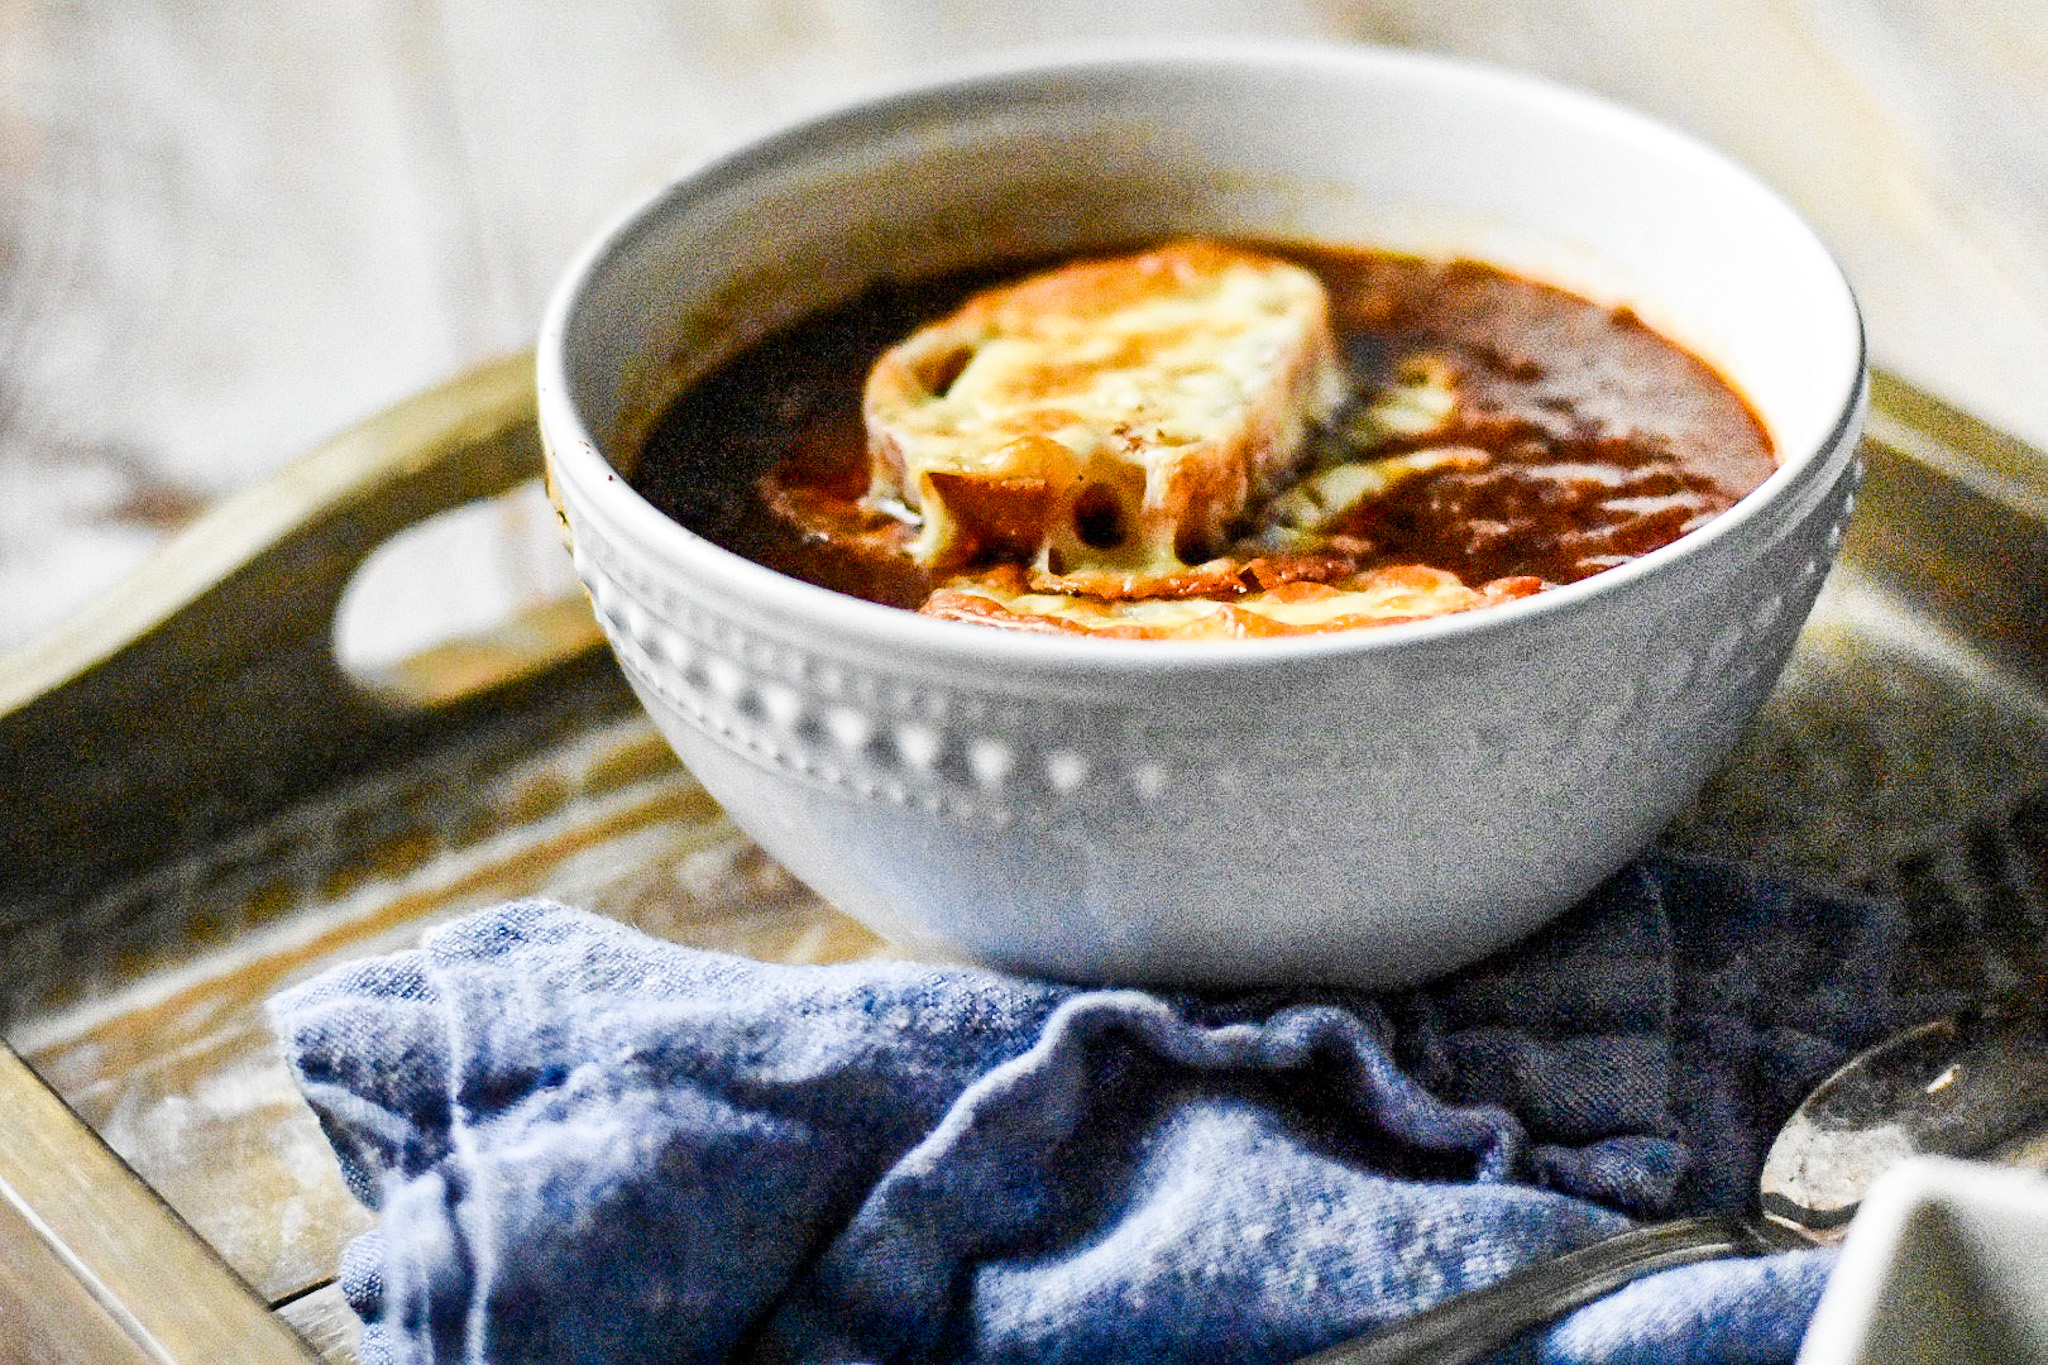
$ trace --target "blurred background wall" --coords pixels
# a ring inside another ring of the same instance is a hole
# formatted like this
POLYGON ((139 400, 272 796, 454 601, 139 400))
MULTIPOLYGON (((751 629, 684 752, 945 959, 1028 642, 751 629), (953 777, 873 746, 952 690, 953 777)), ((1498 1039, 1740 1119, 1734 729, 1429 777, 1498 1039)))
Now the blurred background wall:
MULTIPOLYGON (((2048 7, 2035 0, 1372 0, 939 0, 277 0, 258 6, 215 0, 0 0, 0 649, 21 642, 112 585, 203 507, 270 474, 319 439, 485 357, 527 346, 552 282, 578 244, 621 206, 693 159, 776 122, 873 87, 1041 43, 1248 36, 1400 45, 1505 64, 1595 89, 1688 128, 1748 163, 1809 215, 1845 262, 1866 308, 1877 361, 2039 444, 2048 444, 2048 7)), ((516 522, 540 520, 530 502, 498 514, 508 531, 488 566, 505 594, 552 592, 561 569, 516 522)))

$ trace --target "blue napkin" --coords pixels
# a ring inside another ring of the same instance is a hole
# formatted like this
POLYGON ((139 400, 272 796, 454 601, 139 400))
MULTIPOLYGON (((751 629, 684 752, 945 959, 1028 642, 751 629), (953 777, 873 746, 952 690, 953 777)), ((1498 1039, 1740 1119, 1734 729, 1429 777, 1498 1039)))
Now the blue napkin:
MULTIPOLYGON (((1629 867, 1538 938, 1427 989, 1373 996, 1329 990, 1169 995, 1044 983, 979 970, 881 962, 787 968, 680 947, 559 905, 513 903, 432 932, 418 950, 335 969, 271 1002, 286 1055, 355 1192, 381 1215, 341 1269, 369 1361, 1285 1362, 1642 1219, 1743 1205, 1774 1127, 1821 1074, 1897 1022, 1886 984, 1896 926, 1883 907, 1793 890, 1723 865, 1657 855, 1629 867)), ((1825 1279, 1828 1255, 1811 1252, 1673 1270, 1640 1282, 1514 1347, 1503 1358, 1566 1362, 1789 1361, 1825 1279)))

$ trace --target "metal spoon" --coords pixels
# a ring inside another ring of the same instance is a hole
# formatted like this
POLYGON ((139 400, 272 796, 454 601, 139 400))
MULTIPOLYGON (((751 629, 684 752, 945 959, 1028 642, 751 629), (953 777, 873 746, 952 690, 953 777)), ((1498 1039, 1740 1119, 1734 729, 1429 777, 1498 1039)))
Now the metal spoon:
POLYGON ((1915 1154, 1938 1154, 2048 1170, 2048 987, 2037 986, 1904 1031, 1855 1056, 1813 1090, 1781 1129, 1763 1164, 1759 1206, 1747 1212, 1687 1219, 1635 1229, 1512 1274, 1484 1289, 1452 1299, 1375 1333, 1302 1358, 1299 1365, 1470 1365, 1518 1337, 1649 1272, 1699 1261, 1839 1243, 1869 1184, 1885 1169, 1915 1154))

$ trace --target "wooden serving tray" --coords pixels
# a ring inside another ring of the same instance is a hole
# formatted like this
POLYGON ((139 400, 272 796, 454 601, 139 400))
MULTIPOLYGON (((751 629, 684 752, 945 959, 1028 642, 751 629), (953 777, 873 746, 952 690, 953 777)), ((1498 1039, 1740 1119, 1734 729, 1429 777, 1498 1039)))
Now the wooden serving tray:
MULTIPOLYGON (((730 825, 637 711, 581 602, 564 603, 412 660, 388 688, 364 687, 333 661, 333 615, 352 574, 374 547, 429 515, 532 479, 540 469, 527 358, 514 356, 388 412, 205 517, 122 591, 0 668, 0 969, 0 1350, 7 1359, 187 1362, 355 1359, 355 1326, 332 1280, 344 1243, 370 1225, 288 1077, 260 1013, 264 998, 334 962, 409 946, 427 925, 512 896, 550 895, 682 941, 787 961, 847 960, 889 949, 791 880, 730 825)), ((1895 380, 1880 377, 1866 452, 1870 472, 1854 532, 1786 678, 1743 749, 1668 839, 1906 900, 1919 935, 1906 986, 1992 988, 2042 966, 2048 900, 2048 459, 1895 380)))

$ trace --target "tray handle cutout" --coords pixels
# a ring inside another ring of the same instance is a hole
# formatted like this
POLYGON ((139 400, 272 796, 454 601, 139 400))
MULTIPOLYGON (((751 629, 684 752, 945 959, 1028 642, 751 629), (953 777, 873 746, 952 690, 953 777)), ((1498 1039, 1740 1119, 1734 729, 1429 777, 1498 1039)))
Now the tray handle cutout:
POLYGON ((517 622, 493 641, 457 643, 465 667, 427 667, 368 686, 344 669, 335 654, 335 618, 359 566, 397 534, 443 512, 511 490, 541 473, 530 355, 497 360, 376 416, 304 456, 268 481, 221 502, 170 541, 140 572, 51 632, 0 662, 0 777, 11 798, 0 806, 0 905, 36 903, 77 894, 259 817, 334 779, 419 747, 436 733, 545 694, 566 669, 610 668, 596 649, 600 636, 581 599, 517 622))

